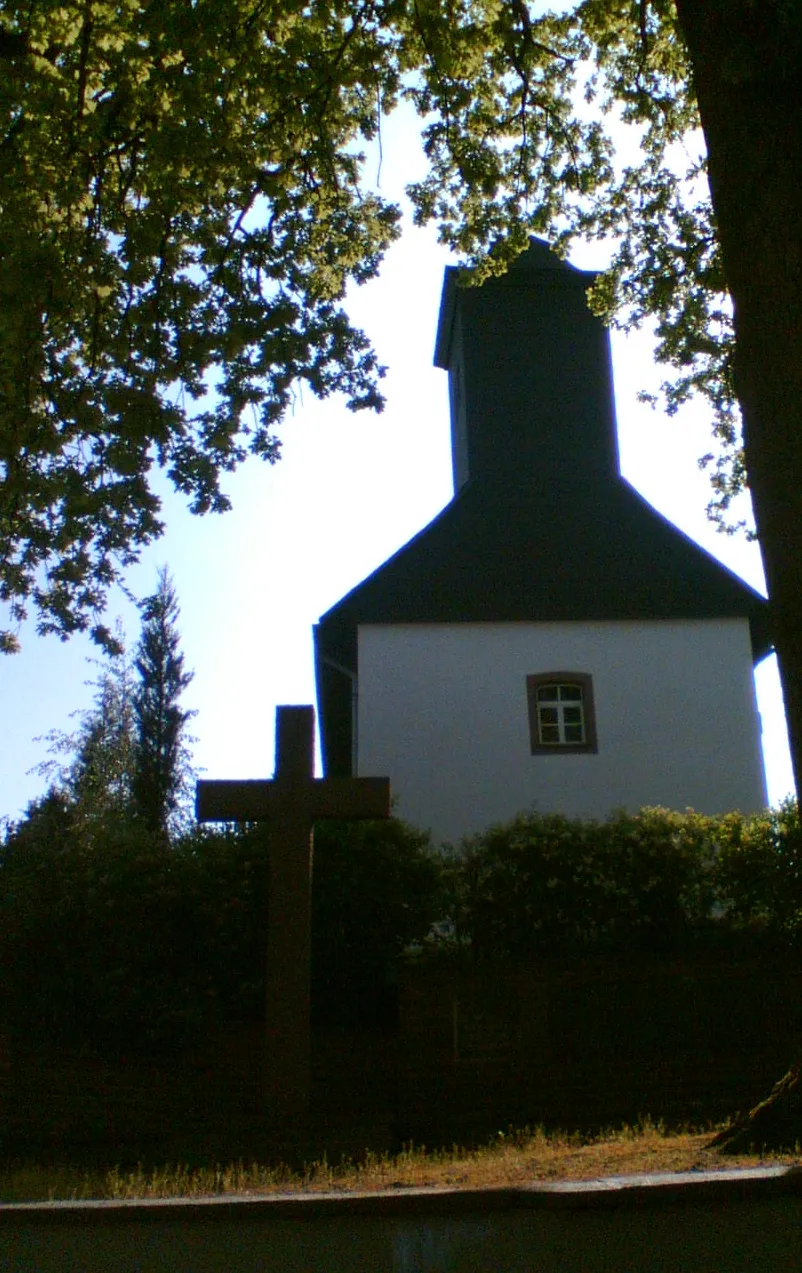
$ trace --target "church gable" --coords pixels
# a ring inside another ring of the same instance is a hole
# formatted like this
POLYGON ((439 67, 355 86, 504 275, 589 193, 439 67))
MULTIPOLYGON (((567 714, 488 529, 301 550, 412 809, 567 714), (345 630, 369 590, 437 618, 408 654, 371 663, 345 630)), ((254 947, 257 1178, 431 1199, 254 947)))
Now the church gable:
MULTIPOLYGON (((562 624, 564 632, 614 625, 630 641, 634 624, 651 633, 655 624, 684 624, 684 635, 708 631, 742 633, 735 643, 744 658, 752 705, 742 762, 754 772, 744 798, 754 802, 764 783, 759 758, 755 767, 757 721, 750 665, 768 651, 767 605, 762 598, 654 510, 618 473, 608 333, 586 308, 585 291, 591 277, 559 261, 536 241, 506 277, 473 289, 458 287, 453 271, 446 274, 435 362, 449 369, 456 496, 439 516, 320 619, 315 635, 323 755, 327 771, 347 773, 378 762, 364 752, 379 722, 367 716, 391 710, 369 686, 365 652, 382 627, 415 644, 417 626, 457 633, 460 625, 483 626, 490 645, 522 624, 529 633, 562 624)), ((518 670, 523 679, 567 670, 593 678, 591 650, 584 665, 555 652, 545 662, 518 670)), ((721 681, 719 716, 742 691, 721 681)), ((436 746, 419 731, 408 747, 436 746)), ((379 766, 398 786, 388 754, 379 766)), ((525 798, 507 809, 507 817, 528 802, 525 798)), ((659 693, 672 696, 669 679, 659 693)), ((539 760, 529 751, 529 772, 539 760)))

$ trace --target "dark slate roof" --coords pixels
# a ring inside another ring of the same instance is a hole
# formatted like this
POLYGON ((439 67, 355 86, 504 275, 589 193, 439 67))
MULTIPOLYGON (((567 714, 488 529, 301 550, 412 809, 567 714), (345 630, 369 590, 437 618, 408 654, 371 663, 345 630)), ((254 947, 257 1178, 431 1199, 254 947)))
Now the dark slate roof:
POLYGON ((318 630, 328 652, 356 671, 355 629, 359 623, 408 623, 749 617, 756 657, 763 657, 769 647, 765 599, 659 514, 623 478, 588 497, 585 491, 572 491, 569 485, 539 490, 531 484, 515 488, 468 484, 439 516, 321 618, 318 630))
MULTIPOLYGON (((595 271, 584 271, 559 258, 550 248, 546 242, 533 236, 529 241, 529 248, 514 260, 505 275, 492 281, 495 287, 517 282, 520 276, 545 271, 561 276, 559 281, 577 286, 585 293, 597 275, 595 271)), ((448 368, 452 326, 456 305, 460 292, 459 276, 461 272, 458 267, 446 266, 444 276, 435 346, 434 366, 448 368)))

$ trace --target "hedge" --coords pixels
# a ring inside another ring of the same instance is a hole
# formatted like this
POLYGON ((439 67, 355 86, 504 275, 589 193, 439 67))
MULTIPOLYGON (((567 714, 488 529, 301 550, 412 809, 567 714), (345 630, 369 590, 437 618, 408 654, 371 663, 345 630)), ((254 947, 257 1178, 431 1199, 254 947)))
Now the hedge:
POLYGON ((802 927, 802 829, 796 804, 789 803, 751 818, 736 812, 718 818, 651 807, 634 814, 619 811, 604 822, 570 820, 560 815, 525 814, 462 842, 452 854, 449 869, 455 943, 482 957, 516 958, 607 950, 687 951, 709 944, 796 949, 802 927))
MULTIPOLYGON (((555 815, 524 814, 441 853, 433 849, 427 836, 397 820, 363 824, 323 823, 316 829, 313 901, 313 1010, 317 1021, 364 1025, 387 1021, 393 1014, 395 967, 400 954, 411 949, 420 957, 523 960, 610 952, 684 954, 712 947, 738 953, 799 954, 802 940, 802 826, 796 804, 749 818, 735 812, 718 818, 659 809, 617 814, 604 822, 582 822, 555 815)), ((83 1042, 106 1051, 179 1049, 201 1035, 209 1023, 258 1018, 263 1013, 268 838, 257 828, 190 831, 168 848, 135 824, 110 821, 88 845, 71 824, 69 807, 55 798, 43 802, 0 844, 0 1024, 26 1033, 83 1042)))

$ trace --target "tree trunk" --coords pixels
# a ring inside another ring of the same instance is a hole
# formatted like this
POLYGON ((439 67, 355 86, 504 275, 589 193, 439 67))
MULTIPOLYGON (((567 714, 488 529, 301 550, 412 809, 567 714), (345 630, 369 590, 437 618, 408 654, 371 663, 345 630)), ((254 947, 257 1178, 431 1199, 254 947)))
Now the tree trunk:
POLYGON ((783 685, 797 791, 802 792, 802 4, 797 0, 676 0, 681 33, 687 48, 708 151, 711 194, 717 221, 726 277, 733 300, 736 341, 735 385, 743 416, 745 462, 768 583, 772 628, 783 685))
MULTIPOLYGON (((735 319, 735 389, 742 409, 745 463, 768 585, 772 631, 784 694, 796 788, 802 797, 802 5, 799 0, 675 0, 680 29, 688 52, 708 153, 710 188, 735 319)), ((736 1122, 720 1139, 730 1147, 800 1139, 799 1064, 798 1060, 765 1101, 736 1122)))
POLYGON ((800 1063, 797 1059, 791 1066, 788 1071, 774 1086, 769 1096, 745 1114, 736 1116, 730 1124, 708 1142, 707 1148, 718 1148, 729 1153, 740 1153, 766 1149, 795 1148, 800 1139, 800 1125, 802 1121, 802 1090, 800 1086, 800 1063))

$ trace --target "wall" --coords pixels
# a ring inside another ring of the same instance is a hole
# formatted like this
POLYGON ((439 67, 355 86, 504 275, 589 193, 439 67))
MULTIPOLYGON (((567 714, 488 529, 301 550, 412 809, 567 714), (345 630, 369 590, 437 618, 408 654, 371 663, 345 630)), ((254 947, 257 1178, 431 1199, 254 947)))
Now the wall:
POLYGON ((673 1125, 705 1125, 751 1107, 766 1095, 793 1058, 802 1026, 802 970, 797 959, 752 960, 709 956, 660 958, 641 952, 635 958, 538 961, 529 965, 480 963, 445 967, 403 963, 399 968, 398 1031, 315 1034, 312 1047, 313 1075, 310 1121, 275 1128, 266 1121, 262 1097, 266 1056, 263 1029, 256 1022, 210 1033, 202 1047, 169 1058, 103 1057, 73 1048, 0 1037, 0 1154, 5 1160, 134 1165, 139 1162, 315 1161, 397 1150, 410 1141, 431 1146, 484 1142, 511 1125, 590 1129, 634 1122, 643 1114, 673 1125))
POLYGON ((658 805, 715 814, 737 808, 750 813, 766 805, 766 796, 747 620, 728 619, 698 621, 404 625, 361 625, 359 631, 358 773, 389 775, 399 815, 417 826, 432 828, 436 839, 452 840, 528 809, 603 819, 613 809, 658 805), (555 671, 588 671, 593 677, 599 754, 531 756, 525 680, 528 673, 555 671))
MULTIPOLYGON (((22 1040, 0 1030, 0 1159, 79 1160, 85 1155, 92 1161, 135 1165, 137 1161, 205 1162, 261 1159, 275 1136, 266 1129, 263 1099, 264 1075, 268 1064, 263 1023, 249 1022, 211 1028, 197 1047, 168 1056, 107 1055, 50 1040, 22 1040)), ((325 1144, 333 1156, 358 1154, 373 1136, 386 1145, 396 1102, 397 1041, 393 1033, 375 1031, 331 1031, 312 1035, 312 1120, 325 1126, 325 1144)))
POLYGON ((801 1023, 802 972, 796 959, 752 960, 728 956, 659 957, 641 951, 635 958, 617 960, 596 956, 573 960, 544 960, 530 964, 480 963, 460 967, 402 966, 399 971, 399 1109, 405 1137, 428 1143, 487 1138, 494 1130, 542 1124, 565 1129, 634 1124, 644 1115, 672 1126, 704 1126, 751 1107, 766 1096, 791 1063, 801 1023))

